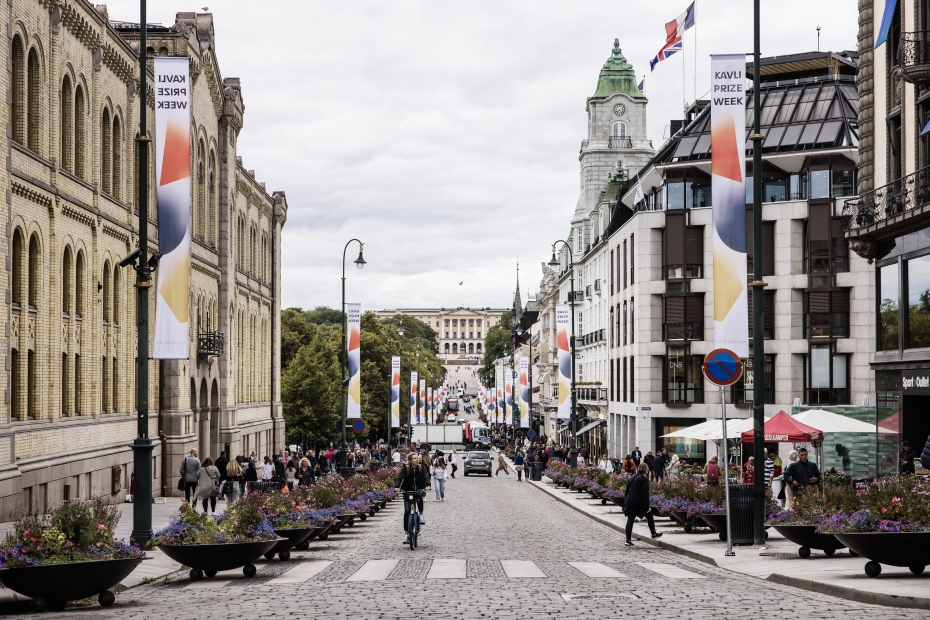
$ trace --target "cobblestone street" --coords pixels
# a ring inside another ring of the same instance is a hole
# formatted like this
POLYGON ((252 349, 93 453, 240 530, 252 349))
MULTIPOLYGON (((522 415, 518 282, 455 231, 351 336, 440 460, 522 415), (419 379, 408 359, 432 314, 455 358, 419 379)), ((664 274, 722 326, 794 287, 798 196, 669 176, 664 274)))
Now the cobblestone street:
MULTIPOLYGON (((420 545, 415 552, 402 545, 401 504, 395 501, 383 512, 323 541, 315 541, 308 552, 295 553, 288 562, 258 562, 258 575, 246 581, 238 570, 192 584, 184 572, 175 580, 146 584, 122 593, 112 609, 93 606, 43 614, 41 618, 150 618, 159 617, 202 619, 257 617, 393 618, 426 617, 449 618, 668 618, 863 618, 891 613, 892 609, 860 604, 746 577, 640 543, 635 548, 624 548, 622 534, 586 517, 511 477, 458 477, 447 481, 447 501, 438 504, 428 494, 420 545)), ((908 618, 930 617, 928 612, 907 609, 908 618)))

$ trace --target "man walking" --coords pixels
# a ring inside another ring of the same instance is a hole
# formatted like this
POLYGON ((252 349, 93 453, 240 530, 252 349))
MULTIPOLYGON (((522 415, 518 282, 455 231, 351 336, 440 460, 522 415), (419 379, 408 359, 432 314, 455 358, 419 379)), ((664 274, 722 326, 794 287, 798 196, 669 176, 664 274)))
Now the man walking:
POLYGON ((201 462, 198 457, 198 450, 192 449, 189 454, 182 461, 180 469, 180 475, 184 481, 185 501, 190 503, 192 493, 195 493, 198 485, 199 470, 201 466, 201 462))
POLYGON ((642 460, 642 453, 637 445, 631 454, 633 461, 637 468, 640 464, 642 460))
POLYGON ((764 463, 764 467, 765 485, 767 489, 771 489, 771 482, 774 476, 775 464, 775 451, 770 449, 764 463))
POLYGON ((799 490, 811 484, 816 484, 820 482, 821 475, 816 464, 808 460, 808 451, 804 448, 798 449, 798 456, 799 460, 792 463, 786 468, 784 475, 785 484, 790 485, 793 493, 796 496, 799 490))
POLYGON ((228 460, 226 457, 226 453, 224 450, 213 464, 219 470, 220 478, 220 499, 224 498, 223 490, 225 487, 225 481, 227 477, 226 469, 228 464, 228 460))
POLYGON ((452 469, 451 473, 451 477, 454 478, 457 470, 457 451, 453 448, 449 458, 449 463, 452 469))

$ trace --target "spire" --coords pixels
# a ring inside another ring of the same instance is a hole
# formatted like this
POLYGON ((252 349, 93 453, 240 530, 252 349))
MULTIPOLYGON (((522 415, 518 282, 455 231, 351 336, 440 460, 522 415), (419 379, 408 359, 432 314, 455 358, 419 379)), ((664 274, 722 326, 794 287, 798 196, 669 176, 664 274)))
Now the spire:
POLYGON ((516 290, 514 298, 513 309, 514 316, 517 320, 522 316, 523 310, 521 296, 520 292, 519 277, 519 262, 517 262, 517 275, 516 290))
POLYGON ((619 40, 615 39, 611 55, 603 66, 599 76, 598 83, 594 97, 607 97, 615 93, 624 93, 634 98, 640 98, 645 97, 638 88, 634 71, 632 66, 623 55, 619 45, 619 40))

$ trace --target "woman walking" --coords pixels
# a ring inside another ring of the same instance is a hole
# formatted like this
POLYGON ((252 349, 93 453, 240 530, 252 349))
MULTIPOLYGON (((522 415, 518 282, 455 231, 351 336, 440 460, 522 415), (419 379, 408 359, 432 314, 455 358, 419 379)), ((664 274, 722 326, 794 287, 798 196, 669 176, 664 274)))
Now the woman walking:
POLYGON ((622 465, 622 472, 630 475, 635 474, 636 470, 636 465, 629 453, 624 458, 622 465))
POLYGON ((314 470, 307 458, 303 458, 301 462, 300 468, 296 471, 295 476, 298 486, 312 486, 315 482, 314 470))
POLYGON ((680 477, 681 471, 681 462, 678 454, 672 454, 671 461, 667 467, 666 472, 669 477, 676 478, 680 477))
POLYGON ((227 500, 227 507, 233 505, 238 499, 240 495, 240 489, 243 478, 243 473, 239 463, 235 460, 230 460, 226 467, 226 476, 224 492, 227 500))
POLYGON ((433 475, 435 482, 435 487, 436 501, 439 502, 444 501, 444 485, 446 474, 446 469, 447 465, 442 451, 437 451, 432 463, 433 475))
POLYGON ((274 465, 269 457, 267 455, 264 457, 264 461, 262 465, 262 469, 261 478, 262 482, 271 482, 275 474, 275 470, 274 465))
POLYGON ((607 473, 613 473, 614 470, 611 462, 608 458, 607 454, 602 454, 599 462, 597 468, 607 473))
POLYGON ((244 477, 244 481, 246 484, 246 493, 250 492, 252 489, 250 483, 258 482, 258 472, 255 466, 255 462, 250 459, 247 466, 244 477))
POLYGON ((626 489, 623 511, 627 516, 626 533, 626 546, 633 546, 632 537, 633 526, 635 519, 645 517, 653 539, 661 537, 662 533, 656 533, 654 520, 651 511, 649 496, 649 480, 647 476, 650 472, 649 467, 643 462, 639 467, 637 472, 630 480, 626 489))
POLYGON ((495 472, 495 478, 499 473, 500 471, 504 471, 509 478, 509 471, 502 452, 498 452, 498 461, 497 468, 495 472))
POLYGON ((287 486, 289 491, 293 491, 295 487, 295 481, 297 468, 296 459, 290 459, 287 464, 285 471, 286 481, 287 486))
POLYGON ((217 468, 213 464, 213 460, 207 457, 198 473, 198 487, 194 499, 194 509, 198 500, 202 500, 203 510, 206 514, 207 510, 208 502, 210 503, 210 514, 215 516, 216 500, 219 494, 219 488, 220 474, 217 468))

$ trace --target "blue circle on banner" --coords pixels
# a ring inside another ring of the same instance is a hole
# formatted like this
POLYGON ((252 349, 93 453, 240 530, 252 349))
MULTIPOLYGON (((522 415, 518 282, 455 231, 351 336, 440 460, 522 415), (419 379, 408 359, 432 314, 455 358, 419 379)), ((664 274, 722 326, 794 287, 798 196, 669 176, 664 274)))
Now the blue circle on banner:
POLYGON ((531 439, 535 437, 537 435, 536 434, 535 430, 531 429, 527 431, 527 437, 531 439))
POLYGON ((353 431, 357 433, 361 433, 365 428, 365 422, 361 419, 357 419, 353 421, 352 426, 353 431))
POLYGON ((703 371, 706 378, 715 385, 720 386, 728 386, 737 382, 742 375, 743 369, 743 365, 742 361, 733 351, 726 349, 715 349, 706 355, 703 365, 703 371))

